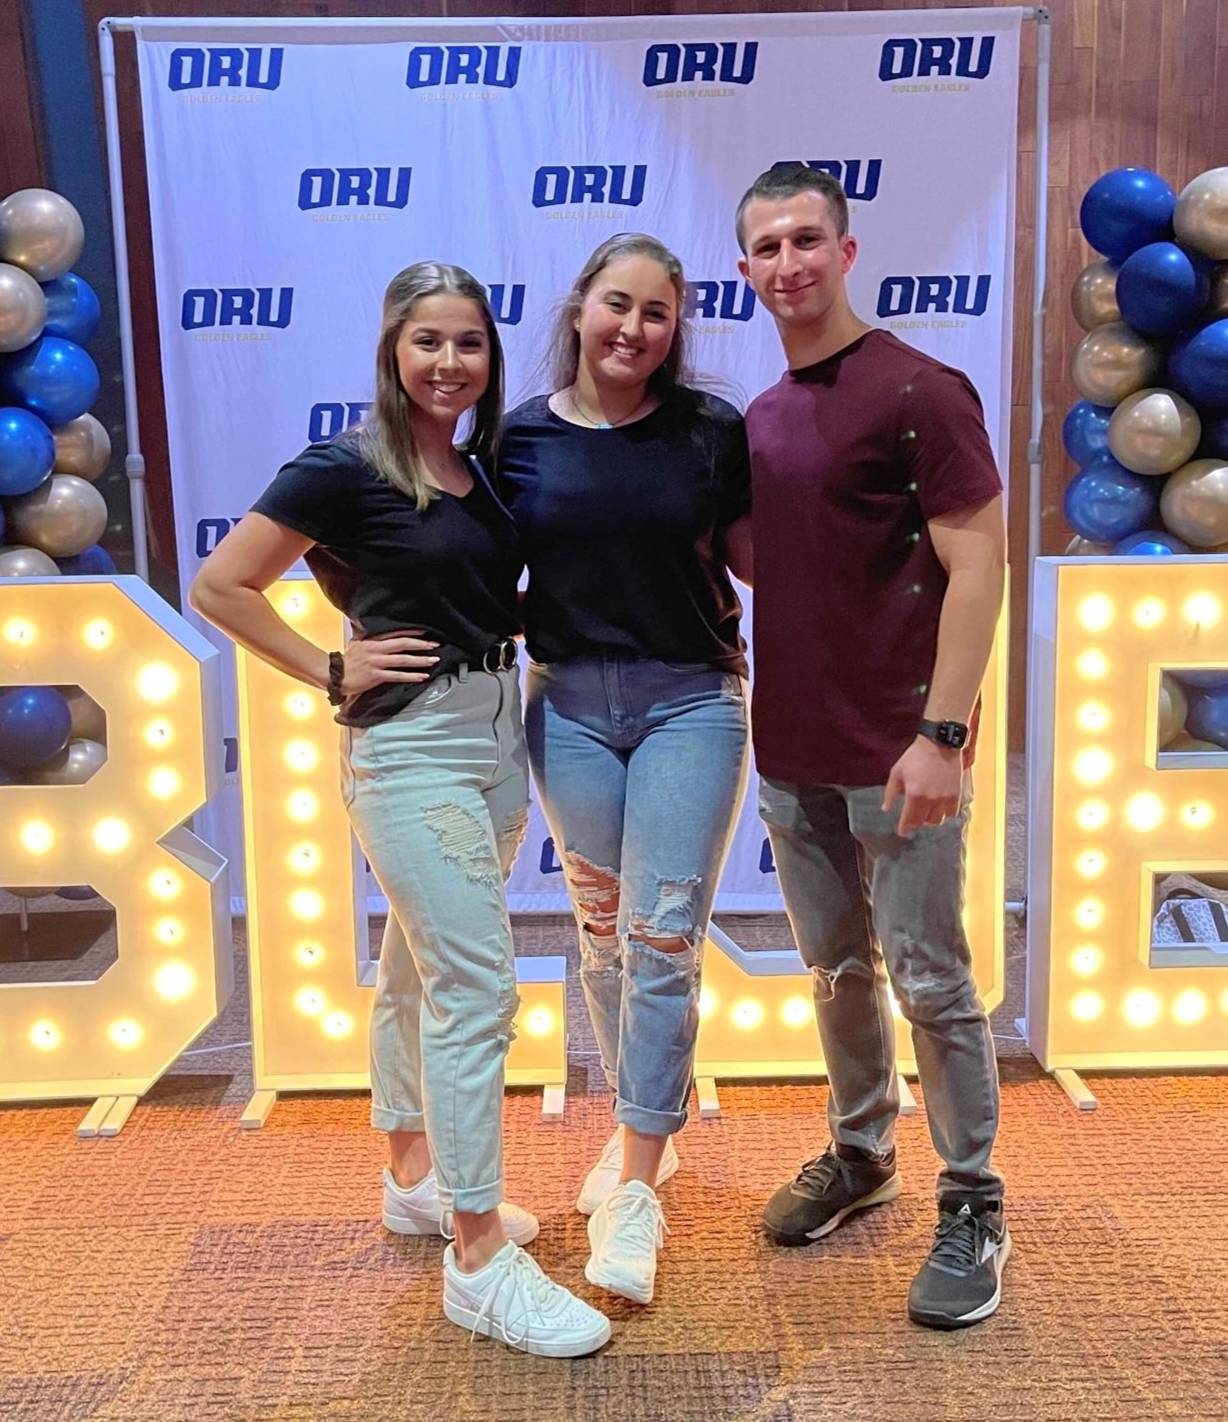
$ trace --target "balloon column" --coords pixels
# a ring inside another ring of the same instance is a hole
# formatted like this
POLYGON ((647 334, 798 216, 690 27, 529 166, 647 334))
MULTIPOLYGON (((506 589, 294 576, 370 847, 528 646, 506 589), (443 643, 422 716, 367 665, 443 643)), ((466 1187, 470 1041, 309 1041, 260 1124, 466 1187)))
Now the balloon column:
POLYGON ((1100 177, 1085 194, 1079 216, 1084 237, 1100 256, 1079 274, 1072 289, 1072 311, 1086 334, 1074 352, 1070 374, 1081 398, 1066 415, 1062 443, 1079 470, 1066 489, 1064 508, 1075 536, 1066 550, 1071 555, 1115 553, 1153 556, 1228 551, 1228 166, 1199 174, 1179 195, 1157 174, 1143 168, 1119 168, 1100 177))
POLYGON ((107 504, 92 482, 108 468, 111 445, 105 427, 89 412, 99 389, 99 373, 84 345, 96 331, 100 318, 99 301, 89 284, 70 270, 84 246, 83 223, 75 208, 63 197, 45 189, 24 189, 0 201, 0 578, 53 574, 77 575, 115 572, 113 560, 97 543, 107 526, 107 504))

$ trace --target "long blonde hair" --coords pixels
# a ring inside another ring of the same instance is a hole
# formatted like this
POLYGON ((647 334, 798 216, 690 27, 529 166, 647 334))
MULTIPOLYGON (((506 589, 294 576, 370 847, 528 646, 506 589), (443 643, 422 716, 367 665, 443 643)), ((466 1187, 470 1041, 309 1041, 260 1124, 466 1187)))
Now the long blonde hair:
POLYGON ((491 354, 488 386, 473 408, 471 429, 461 449, 491 469, 496 452, 503 406, 504 362, 500 339, 485 289, 471 273, 457 266, 428 261, 416 263, 399 272, 390 282, 384 296, 381 329, 376 355, 375 398, 367 420, 350 432, 364 458, 382 478, 412 499, 420 512, 439 494, 428 482, 421 464, 413 427, 414 406, 401 385, 396 358, 396 343, 418 300, 444 292, 472 299, 482 312, 491 354))

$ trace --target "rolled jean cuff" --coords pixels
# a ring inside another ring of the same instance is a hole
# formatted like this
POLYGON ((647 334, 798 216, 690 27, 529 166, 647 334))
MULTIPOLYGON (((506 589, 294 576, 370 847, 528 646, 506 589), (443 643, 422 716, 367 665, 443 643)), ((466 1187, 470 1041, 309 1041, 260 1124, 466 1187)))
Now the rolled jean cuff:
POLYGON ((505 1200, 503 1178, 489 1184, 462 1188, 455 1191, 445 1188, 436 1173, 438 1193, 442 1209, 466 1213, 481 1213, 496 1209, 505 1200))
POLYGON ((614 1115, 618 1123, 646 1136, 669 1136, 681 1130, 687 1119, 686 1109, 676 1112, 664 1111, 643 1107, 620 1098, 615 1102, 614 1115))
POLYGON ((404 1111, 396 1111, 372 1104, 371 1113, 371 1124, 374 1129, 384 1132, 425 1132, 425 1118, 422 1112, 404 1111))

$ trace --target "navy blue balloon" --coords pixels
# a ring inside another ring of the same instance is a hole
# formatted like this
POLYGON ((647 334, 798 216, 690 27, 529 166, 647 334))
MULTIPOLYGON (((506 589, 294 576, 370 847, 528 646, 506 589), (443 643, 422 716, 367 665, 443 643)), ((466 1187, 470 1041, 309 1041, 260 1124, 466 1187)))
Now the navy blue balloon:
POLYGON ((1191 697, 1186 723, 1187 731, 1196 738, 1213 742, 1228 749, 1228 685, 1222 684, 1201 690, 1191 697))
POLYGON ((1202 413, 1201 438, 1198 457, 1228 458, 1228 413, 1202 413))
POLYGON ((90 885, 76 885, 61 888, 55 891, 57 897, 70 901, 83 901, 97 897, 96 891, 90 885))
POLYGON ((1168 556, 1192 553, 1191 548, 1173 535, 1165 531, 1149 530, 1141 530, 1119 541, 1113 550, 1115 554, 1138 556, 1168 556))
POLYGON ((116 566, 110 555, 99 544, 94 544, 74 556, 55 559, 64 576, 81 576, 108 575, 116 572, 116 566))
POLYGON ((1153 335, 1174 335, 1197 317, 1208 301, 1210 282, 1209 264, 1204 260, 1194 257, 1172 242, 1155 242, 1140 248, 1126 259, 1119 271, 1116 286, 1117 302, 1124 320, 1138 331, 1153 335))
POLYGON ((1170 675, 1187 687, 1201 689, 1228 687, 1228 668, 1222 669, 1196 670, 1168 670, 1170 675))
POLYGON ((1158 174, 1142 168, 1122 168, 1108 172, 1094 182, 1084 196, 1080 210, 1080 226, 1089 244, 1104 256, 1121 263, 1141 247, 1170 237, 1176 196, 1172 188, 1158 174))
POLYGON ((1086 400, 1079 400, 1068 412, 1063 423, 1062 436, 1064 446, 1073 461, 1083 470, 1111 458, 1108 442, 1108 426, 1114 410, 1110 407, 1098 406, 1086 400))
POLYGON ((86 412, 94 402, 99 389, 99 373, 89 354, 74 342, 53 336, 44 336, 6 359, 0 367, 0 394, 7 403, 19 404, 39 415, 49 426, 65 423, 86 412))
POLYGON ((98 297, 89 283, 75 273, 70 272, 41 285, 46 299, 47 315, 43 333, 60 337, 82 344, 89 340, 97 330, 101 315, 98 297))
POLYGON ((12 768, 26 768, 42 765, 60 753, 68 743, 71 730, 71 713, 66 699, 52 686, 12 687, 0 694, 0 761, 12 768))
POLYGON ((1152 517, 1158 501, 1158 481, 1133 473, 1112 459, 1076 475, 1067 488, 1064 500, 1065 517, 1076 533, 1093 541, 1115 543, 1144 527, 1152 517))
POLYGON ((46 423, 36 415, 25 409, 17 407, 0 407, 0 497, 14 497, 30 492, 39 486, 52 471, 55 456, 54 439, 46 423))
POLYGON ((1171 386, 1197 406, 1228 407, 1228 319, 1220 319, 1177 341, 1170 352, 1168 364, 1169 381, 1171 386))

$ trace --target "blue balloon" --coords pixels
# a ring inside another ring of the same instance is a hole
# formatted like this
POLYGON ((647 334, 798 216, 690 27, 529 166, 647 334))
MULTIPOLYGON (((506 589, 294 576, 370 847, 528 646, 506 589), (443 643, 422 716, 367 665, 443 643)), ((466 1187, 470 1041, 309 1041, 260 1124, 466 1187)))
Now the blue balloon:
POLYGON ((1092 541, 1115 543, 1144 527, 1152 517, 1158 501, 1159 481, 1132 473, 1113 459, 1076 475, 1067 488, 1064 500, 1065 517, 1076 533, 1092 541))
POLYGON ((1080 226, 1089 244, 1102 255, 1114 261, 1122 262, 1141 247, 1171 237, 1171 225, 1176 196, 1171 187, 1158 174, 1145 169, 1128 167, 1110 171, 1095 181, 1084 196, 1080 210, 1080 226))
POLYGON ((1169 669, 1169 674, 1184 685, 1188 687, 1202 689, 1228 687, 1228 668, 1223 669, 1197 670, 1177 670, 1169 669))
POLYGON ((84 349, 75 343, 55 336, 44 336, 6 359, 0 367, 0 394, 8 403, 19 404, 39 415, 50 426, 66 423, 87 411, 98 395, 99 373, 92 359, 84 349))
POLYGON ((1167 556, 1192 553, 1191 548, 1173 535, 1165 531, 1143 530, 1130 535, 1116 544, 1113 553, 1136 556, 1167 556))
POLYGON ((1170 385, 1197 406, 1228 407, 1228 319, 1221 319, 1210 323, 1202 329, 1180 339, 1174 344, 1169 355, 1168 368, 1170 385))
POLYGON ((15 497, 32 491, 40 485, 52 471, 55 456, 54 439, 46 423, 36 415, 25 409, 17 407, 0 407, 0 496, 15 497))
POLYGON ((1213 742, 1228 749, 1228 685, 1221 684, 1201 690, 1191 697, 1186 723, 1187 731, 1196 738, 1213 742))
POLYGON ((82 344, 94 335, 100 322, 101 313, 98 297, 89 283, 75 273, 70 272, 41 285, 46 299, 47 314, 44 333, 82 344))
POLYGON ((1197 317, 1208 301, 1210 282, 1209 264, 1203 259, 1194 257, 1172 242, 1155 242, 1140 248, 1125 260, 1118 274, 1116 288, 1118 305, 1124 320, 1138 331, 1153 335, 1174 335, 1197 317))
POLYGON ((62 574, 69 577, 78 576, 109 575, 116 572, 116 566, 110 555, 99 544, 94 544, 74 556, 55 559, 62 574))
POLYGON ((1228 413, 1203 413, 1202 418, 1199 457, 1228 458, 1228 413))
POLYGON ((1068 412, 1063 423, 1062 436, 1064 446, 1073 461, 1083 470, 1111 458, 1108 442, 1108 430, 1113 411, 1111 407, 1097 406, 1086 400, 1079 400, 1068 412))
POLYGON ((57 897, 70 901, 83 901, 97 897, 97 891, 90 885, 76 885, 61 888, 55 891, 57 897))
POLYGON ((60 753, 68 743, 71 730, 71 713, 66 699, 52 686, 13 687, 0 694, 0 760, 11 768, 26 768, 42 765, 60 753))

